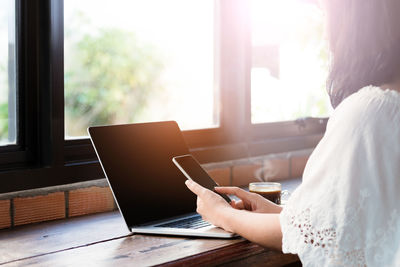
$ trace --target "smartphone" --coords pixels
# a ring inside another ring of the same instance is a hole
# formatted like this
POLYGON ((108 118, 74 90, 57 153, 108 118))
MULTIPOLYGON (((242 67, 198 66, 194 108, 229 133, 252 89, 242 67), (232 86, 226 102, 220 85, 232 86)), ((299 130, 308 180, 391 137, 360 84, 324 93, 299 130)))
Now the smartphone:
POLYGON ((183 155, 179 156, 173 157, 172 161, 178 168, 187 178, 192 180, 196 182, 202 186, 208 189, 213 191, 218 194, 222 197, 229 203, 231 202, 230 198, 224 194, 217 193, 214 189, 218 185, 207 173, 201 166, 197 160, 193 156, 189 155, 183 155))

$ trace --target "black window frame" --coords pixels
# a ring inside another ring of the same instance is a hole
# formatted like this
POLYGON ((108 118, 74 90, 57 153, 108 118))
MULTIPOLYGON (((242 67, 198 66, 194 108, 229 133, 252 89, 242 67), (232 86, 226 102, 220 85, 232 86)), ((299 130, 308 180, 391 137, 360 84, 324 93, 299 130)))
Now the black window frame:
MULTIPOLYGON (((64 20, 63 0, 16 0, 17 74, 17 103, 18 125, 17 145, 0 146, 0 193, 31 189, 72 183, 103 178, 104 175, 98 162, 89 139, 65 140, 64 131, 64 20)), ((325 131, 327 118, 308 118, 292 121, 256 124, 251 124, 250 88, 251 52, 248 13, 249 1, 235 0, 216 0, 216 49, 218 57, 216 68, 221 105, 220 116, 220 126, 216 128, 183 131, 184 137, 190 149, 202 163, 227 160, 314 147, 325 131)))

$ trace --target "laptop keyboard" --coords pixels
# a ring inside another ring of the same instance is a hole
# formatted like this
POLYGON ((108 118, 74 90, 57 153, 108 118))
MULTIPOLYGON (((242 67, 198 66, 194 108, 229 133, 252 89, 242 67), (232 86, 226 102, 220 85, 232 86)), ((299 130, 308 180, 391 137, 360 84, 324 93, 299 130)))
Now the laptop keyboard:
POLYGON ((212 225, 211 224, 203 220, 202 219, 199 215, 198 217, 193 217, 177 221, 163 224, 156 226, 157 227, 162 227, 177 228, 196 229, 202 228, 208 226, 212 225))

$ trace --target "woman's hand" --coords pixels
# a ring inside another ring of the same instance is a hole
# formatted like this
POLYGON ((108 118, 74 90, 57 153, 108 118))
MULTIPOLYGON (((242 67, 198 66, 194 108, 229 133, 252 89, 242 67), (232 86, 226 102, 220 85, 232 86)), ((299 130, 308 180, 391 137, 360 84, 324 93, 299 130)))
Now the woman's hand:
POLYGON ((260 194, 252 193, 248 192, 240 188, 236 187, 216 187, 215 190, 219 193, 233 195, 237 196, 241 200, 235 201, 235 200, 231 202, 231 206, 236 209, 243 209, 254 212, 261 213, 280 213, 282 209, 281 207, 259 195, 260 194))
POLYGON ((230 230, 225 228, 223 217, 224 219, 223 213, 227 211, 232 209, 228 203, 220 196, 212 191, 205 188, 193 181, 188 179, 185 183, 190 190, 197 195, 197 212, 201 215, 203 219, 211 223, 216 226, 223 228, 228 231, 230 230))
POLYGON ((190 190, 197 195, 197 212, 207 221, 222 228, 227 231, 236 233, 251 241, 266 247, 281 250, 282 246, 282 236, 279 219, 280 207, 266 200, 261 199, 256 195, 245 191, 235 187, 218 187, 214 189, 221 193, 233 194, 241 198, 241 202, 238 202, 232 205, 240 209, 234 209, 219 195, 199 185, 195 182, 188 179, 185 183, 190 190), (246 208, 251 209, 254 212, 249 212, 246 208), (261 213, 261 211, 267 212, 269 213, 261 213))

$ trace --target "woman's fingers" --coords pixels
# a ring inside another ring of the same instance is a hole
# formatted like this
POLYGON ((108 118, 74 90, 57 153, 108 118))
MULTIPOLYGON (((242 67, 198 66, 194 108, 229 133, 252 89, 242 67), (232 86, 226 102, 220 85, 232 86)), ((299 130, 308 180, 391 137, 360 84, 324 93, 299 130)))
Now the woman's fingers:
POLYGON ((231 206, 236 209, 243 209, 245 208, 244 205, 243 201, 241 200, 235 200, 231 202, 231 206))
POLYGON ((189 179, 185 181, 186 186, 194 193, 198 196, 202 197, 205 193, 207 189, 206 189, 195 182, 189 179))
POLYGON ((214 192, 203 187, 192 180, 188 180, 184 182, 186 185, 193 193, 197 195, 197 207, 196 211, 201 215, 204 220, 208 221, 214 225, 221 226, 220 217, 220 212, 224 209, 222 208, 230 207, 228 203, 224 199, 214 192))
POLYGON ((256 195, 255 197, 253 193, 250 193, 240 188, 236 187, 215 187, 215 190, 219 193, 229 194, 234 195, 240 198, 240 202, 238 202, 234 204, 236 209, 240 209, 253 210, 253 205, 255 204, 256 200, 256 195))
POLYGON ((235 195, 241 199, 249 199, 249 198, 251 195, 252 194, 238 187, 215 187, 215 191, 216 191, 219 193, 235 195))

